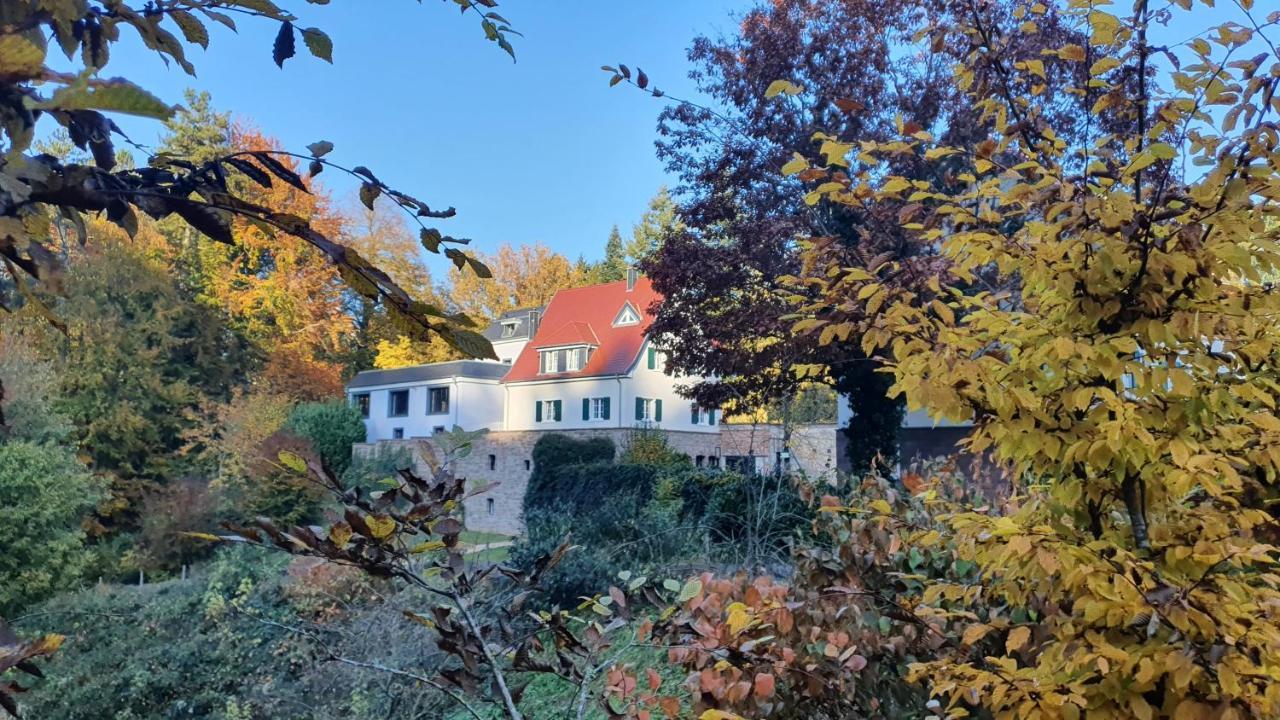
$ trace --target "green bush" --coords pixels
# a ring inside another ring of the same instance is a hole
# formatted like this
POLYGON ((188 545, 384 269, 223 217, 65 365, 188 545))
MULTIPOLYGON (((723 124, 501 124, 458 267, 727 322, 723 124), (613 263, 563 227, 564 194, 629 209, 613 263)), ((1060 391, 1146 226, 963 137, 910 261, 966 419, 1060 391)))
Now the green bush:
POLYGON ((358 410, 340 401, 303 403, 293 408, 285 425, 286 429, 310 442, 323 463, 337 476, 344 474, 352 463, 352 444, 364 442, 366 435, 366 428, 358 410))
POLYGON ((539 471, 546 472, 561 466, 613 461, 616 455, 616 447, 610 439, 603 437, 581 440, 557 433, 545 435, 537 441, 532 452, 535 476, 539 471))
POLYGON ((74 585, 88 561, 81 521, 101 497, 101 487, 68 448, 20 441, 0 444, 0 549, 0 616, 10 615, 16 610, 74 585))
MULTIPOLYGON (((58 632, 68 636, 60 651, 42 665, 46 677, 20 697, 25 717, 43 720, 123 720, 197 718, 211 720, 344 718, 348 720, 379 720, 390 717, 443 717, 453 702, 415 683, 391 683, 386 675, 323 662, 325 653, 310 637, 288 631, 284 626, 304 627, 322 636, 337 653, 403 667, 439 662, 429 630, 404 622, 398 607, 424 605, 422 594, 393 595, 386 603, 368 601, 368 595, 342 591, 329 575, 335 566, 322 566, 319 578, 281 554, 235 546, 220 550, 213 561, 191 579, 134 586, 102 586, 60 596, 38 607, 15 627, 19 633, 58 632)), ((353 570, 358 583, 366 580, 353 570)))
POLYGON ((663 466, 692 465, 689 456, 672 449, 668 443, 666 433, 656 428, 636 428, 630 433, 620 459, 621 463, 630 464, 663 466))

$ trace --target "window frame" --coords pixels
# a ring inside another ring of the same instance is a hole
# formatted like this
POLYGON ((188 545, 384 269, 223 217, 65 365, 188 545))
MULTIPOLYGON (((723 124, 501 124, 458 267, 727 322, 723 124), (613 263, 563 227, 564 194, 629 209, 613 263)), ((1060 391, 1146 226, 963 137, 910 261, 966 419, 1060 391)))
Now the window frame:
POLYGON ((360 412, 363 419, 369 419, 371 410, 371 394, 368 392, 363 392, 359 393, 352 393, 351 398, 352 405, 360 412))
POLYGON ((450 388, 446 385, 441 386, 432 386, 427 388, 427 402, 426 415, 448 415, 450 412, 450 388), (438 391, 443 392, 444 399, 442 409, 437 410, 434 399, 438 391))
POLYGON ((407 417, 409 413, 409 407, 411 398, 411 394, 409 388, 394 390, 388 390, 388 396, 387 417, 394 418, 407 417), (396 412, 396 408, 397 404, 395 398, 402 395, 404 399, 404 408, 403 412, 396 412))
POLYGON ((603 397, 590 397, 589 414, 588 420, 593 422, 610 420, 607 411, 609 398, 603 397))

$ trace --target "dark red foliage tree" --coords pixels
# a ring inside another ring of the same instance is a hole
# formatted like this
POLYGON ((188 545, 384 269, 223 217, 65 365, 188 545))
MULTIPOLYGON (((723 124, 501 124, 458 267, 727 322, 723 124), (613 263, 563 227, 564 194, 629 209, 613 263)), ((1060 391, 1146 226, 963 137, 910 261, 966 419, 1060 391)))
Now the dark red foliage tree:
MULTIPOLYGON (((986 136, 971 115, 969 103, 950 81, 956 40, 931 31, 954 12, 950 0, 770 0, 746 13, 733 36, 697 38, 689 50, 690 76, 709 104, 675 103, 659 119, 658 155, 679 178, 680 213, 688 231, 668 239, 643 267, 664 297, 652 329, 667 338, 670 364, 685 373, 713 378, 688 389, 702 405, 755 405, 790 396, 803 379, 782 369, 815 362, 831 368, 831 381, 851 403, 854 414, 850 446, 853 469, 864 470, 878 453, 889 463, 896 457, 902 405, 886 396, 889 380, 875 369, 877 360, 858 354, 832 356, 858 344, 841 342, 836 352, 792 331, 791 298, 797 289, 785 277, 799 273, 798 239, 826 236, 864 264, 878 264, 888 259, 907 262, 901 281, 925 284, 930 277, 945 277, 945 263, 936 256, 922 257, 902 240, 899 215, 911 209, 880 204, 866 212, 804 202, 805 175, 784 180, 778 170, 796 154, 812 157, 821 150, 820 130, 835 137, 888 139, 898 134, 899 123, 928 131, 954 145, 967 146, 986 136), (802 88, 798 94, 766 98, 768 86, 783 79, 802 88)), ((894 170, 899 174, 945 184, 957 168, 924 163, 894 170)), ((1018 48, 1014 54, 1030 58, 1061 37, 1049 16, 1042 44, 1018 48)), ((1037 93, 1041 101, 1052 102, 1052 78, 1037 93)), ((1005 1, 1002 11, 1014 15, 1017 3, 1005 1)))

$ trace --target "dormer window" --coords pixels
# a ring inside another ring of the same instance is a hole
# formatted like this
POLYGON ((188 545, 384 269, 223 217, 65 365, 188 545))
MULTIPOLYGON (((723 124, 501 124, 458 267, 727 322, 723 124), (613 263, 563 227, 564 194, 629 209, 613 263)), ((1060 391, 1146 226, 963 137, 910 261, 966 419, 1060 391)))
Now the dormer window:
POLYGON ((628 302, 622 308, 616 316, 612 324, 616 327, 639 324, 640 320, 640 316, 637 310, 628 302))
POLYGON ((502 324, 500 338, 509 338, 514 336, 519 325, 518 321, 511 321, 509 322, 503 322, 502 324))
POLYGON ((540 374, 549 374, 578 371, 585 368, 590 359, 592 348, 588 346, 575 346, 543 350, 539 351, 540 359, 540 374))

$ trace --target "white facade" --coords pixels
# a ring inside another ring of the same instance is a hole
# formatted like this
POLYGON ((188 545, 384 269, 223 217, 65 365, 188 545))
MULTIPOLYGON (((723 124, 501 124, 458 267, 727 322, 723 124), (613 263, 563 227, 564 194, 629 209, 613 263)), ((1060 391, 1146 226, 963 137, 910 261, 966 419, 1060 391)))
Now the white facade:
POLYGON ((528 338, 521 338, 510 340, 496 340, 491 342, 499 361, 510 366, 520 354, 528 343, 528 338))
POLYGON ((655 368, 649 368, 650 345, 647 341, 627 374, 615 376, 537 380, 505 384, 505 410, 504 429, 509 430, 570 430, 635 427, 639 425, 677 431, 718 433, 720 412, 700 409, 694 422, 693 403, 674 392, 678 379, 664 373, 662 353, 655 351, 655 368), (560 402, 560 418, 556 419, 547 403, 560 402), (602 417, 602 402, 608 400, 608 418, 602 417), (637 399, 643 403, 644 413, 638 413, 637 399))
POLYGON ((428 437, 440 430, 449 431, 456 425, 466 430, 501 429, 503 420, 503 390, 498 380, 455 376, 447 378, 423 382, 418 381, 348 388, 348 402, 363 409, 362 396, 368 397, 368 409, 365 420, 367 442, 392 439, 428 437), (442 394, 446 401, 444 411, 439 413, 442 394))

